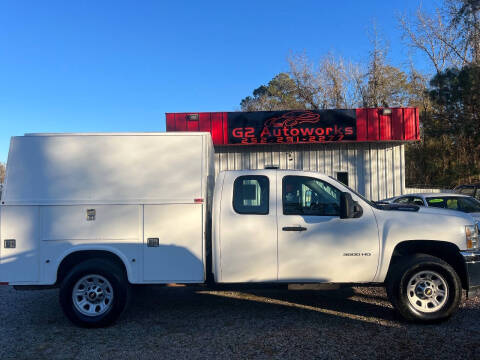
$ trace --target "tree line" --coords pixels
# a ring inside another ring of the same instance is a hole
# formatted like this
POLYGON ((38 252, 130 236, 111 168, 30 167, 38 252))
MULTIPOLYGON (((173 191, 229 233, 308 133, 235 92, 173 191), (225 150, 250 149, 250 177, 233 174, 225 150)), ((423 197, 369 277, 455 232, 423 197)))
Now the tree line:
POLYGON ((410 185, 416 184, 450 187, 479 179, 480 171, 480 0, 443 0, 433 12, 428 12, 419 7, 413 16, 404 14, 396 17, 401 30, 406 48, 422 55, 427 59, 431 69, 426 72, 419 71, 411 60, 403 68, 392 65, 389 59, 388 44, 374 25, 369 34, 371 47, 366 62, 354 62, 330 52, 314 63, 305 53, 293 53, 288 56, 289 71, 277 74, 267 83, 256 88, 251 95, 241 99, 241 111, 348 108, 363 107, 395 107, 412 106, 420 108, 421 142, 406 145, 406 182, 410 185))

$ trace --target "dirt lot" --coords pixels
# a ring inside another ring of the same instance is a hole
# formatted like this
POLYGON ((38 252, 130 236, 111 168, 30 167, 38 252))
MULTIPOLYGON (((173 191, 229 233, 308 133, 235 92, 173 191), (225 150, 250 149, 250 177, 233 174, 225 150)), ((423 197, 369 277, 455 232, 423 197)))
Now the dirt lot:
POLYGON ((458 314, 448 322, 437 325, 414 325, 405 323, 395 315, 382 288, 348 288, 339 290, 319 291, 256 290, 239 292, 225 291, 211 291, 200 288, 143 287, 134 289, 131 306, 116 325, 105 329, 79 329, 70 324, 58 307, 58 290, 30 291, 16 291, 12 288, 2 286, 0 290, 0 358, 89 359, 160 358, 164 359, 221 358, 235 359, 252 358, 407 358, 433 359, 459 357, 467 359, 479 358, 480 344, 480 297, 465 298, 458 314))

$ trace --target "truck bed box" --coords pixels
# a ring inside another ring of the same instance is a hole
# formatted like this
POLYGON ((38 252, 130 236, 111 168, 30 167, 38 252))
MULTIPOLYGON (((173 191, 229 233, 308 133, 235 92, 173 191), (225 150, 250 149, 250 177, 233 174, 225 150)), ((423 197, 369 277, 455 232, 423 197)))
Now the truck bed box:
POLYGON ((96 133, 92 134, 31 134, 12 138, 9 154, 5 186, 0 207, 0 272, 0 279, 14 285, 47 285, 56 283, 58 265, 71 253, 88 247, 117 254, 127 268, 130 282, 139 283, 204 282, 205 276, 206 214, 214 184, 213 147, 209 133, 96 133), (15 247, 4 247, 5 240, 14 240, 15 247))

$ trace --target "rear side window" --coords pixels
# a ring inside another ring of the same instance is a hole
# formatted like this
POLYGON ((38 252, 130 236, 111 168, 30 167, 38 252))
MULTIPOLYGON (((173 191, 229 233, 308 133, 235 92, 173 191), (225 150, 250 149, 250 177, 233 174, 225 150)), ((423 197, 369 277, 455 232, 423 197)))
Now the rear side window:
POLYGON ((475 187, 471 186, 464 186, 458 190, 459 193, 470 196, 474 196, 475 192, 475 187))
POLYGON ((409 204, 410 202, 411 197, 404 197, 394 200, 394 203, 403 204, 409 204))
POLYGON ((252 176, 241 176, 236 179, 234 183, 233 196, 233 207, 236 212, 240 214, 257 214, 264 215, 269 213, 269 179, 265 176, 252 176))

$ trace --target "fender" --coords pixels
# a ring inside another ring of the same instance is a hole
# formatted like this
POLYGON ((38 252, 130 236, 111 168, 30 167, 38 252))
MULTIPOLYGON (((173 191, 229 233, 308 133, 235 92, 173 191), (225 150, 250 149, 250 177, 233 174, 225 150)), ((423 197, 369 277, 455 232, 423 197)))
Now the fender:
POLYGON ((132 267, 131 263, 125 255, 125 254, 115 247, 101 244, 97 245, 93 244, 83 244, 81 245, 73 246, 64 252, 55 260, 54 265, 50 270, 45 272, 45 282, 49 284, 53 284, 57 281, 58 270, 61 263, 66 257, 74 253, 82 251, 104 251, 109 252, 119 257, 123 263, 125 267, 127 274, 128 279, 130 283, 138 282, 138 275, 132 267))

